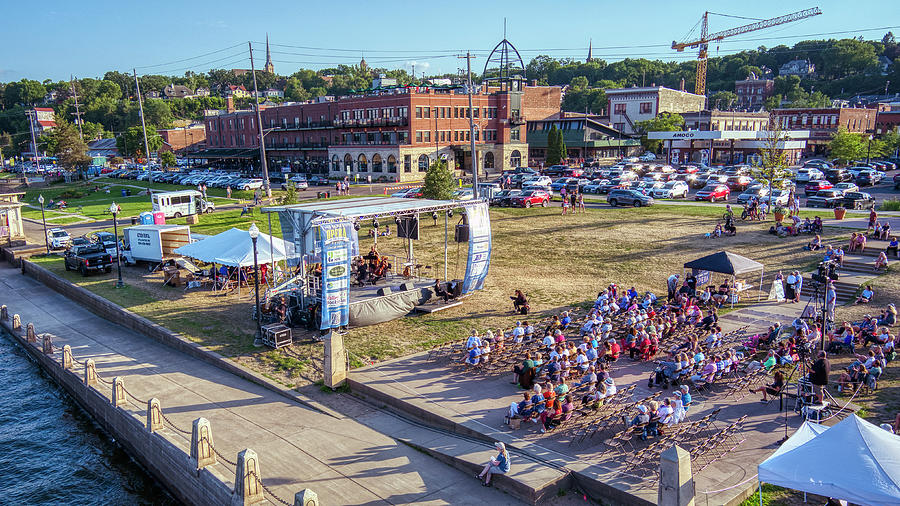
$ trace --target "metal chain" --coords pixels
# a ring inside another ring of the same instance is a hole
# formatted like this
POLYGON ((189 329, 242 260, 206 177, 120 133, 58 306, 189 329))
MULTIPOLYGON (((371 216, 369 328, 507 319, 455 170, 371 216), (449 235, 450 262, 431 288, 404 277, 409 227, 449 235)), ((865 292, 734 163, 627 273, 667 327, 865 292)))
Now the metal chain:
POLYGON ((185 431, 176 426, 168 417, 166 417, 164 413, 160 409, 160 414, 165 422, 172 428, 184 434, 189 434, 187 435, 193 434, 189 431, 185 431))
POLYGON ((103 383, 107 385, 113 386, 113 382, 108 381, 102 378, 99 374, 95 374, 96 378, 103 383))
POLYGON ((147 401, 142 400, 136 396, 130 393, 125 387, 123 382, 122 386, 124 391, 128 396, 136 401, 141 404, 146 405, 147 401))
POLYGON ((201 440, 206 442, 217 456, 222 460, 227 463, 237 468, 236 462, 231 461, 218 451, 209 440, 205 435, 201 440))
POLYGON ((260 485, 267 494, 277 501, 285 506, 292 506, 292 504, 286 501, 279 497, 270 490, 255 473, 253 470, 249 471, 249 475, 253 477, 260 485))

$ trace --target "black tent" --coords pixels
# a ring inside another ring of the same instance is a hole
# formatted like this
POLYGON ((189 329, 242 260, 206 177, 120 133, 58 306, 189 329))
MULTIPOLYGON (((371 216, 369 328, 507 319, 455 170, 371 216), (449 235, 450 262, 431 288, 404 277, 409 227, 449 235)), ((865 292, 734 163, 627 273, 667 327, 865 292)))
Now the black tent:
MULTIPOLYGON (((762 289, 764 266, 760 263, 740 255, 724 251, 720 251, 683 264, 685 269, 692 269, 696 271, 706 271, 720 273, 732 276, 732 284, 735 276, 757 271, 761 272, 759 289, 762 289)), ((758 301, 761 294, 761 292, 758 296, 758 301)), ((732 307, 734 302, 732 298, 732 307)))

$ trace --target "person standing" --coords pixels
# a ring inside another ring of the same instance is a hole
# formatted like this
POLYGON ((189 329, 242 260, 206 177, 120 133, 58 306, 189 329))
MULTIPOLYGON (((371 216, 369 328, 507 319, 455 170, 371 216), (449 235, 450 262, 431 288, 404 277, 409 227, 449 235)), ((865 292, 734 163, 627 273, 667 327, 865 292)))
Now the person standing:
POLYGON ((785 299, 793 304, 795 297, 795 293, 796 277, 792 271, 786 278, 785 289, 785 299))
POLYGON ((232 189, 230 185, 229 184, 226 188, 226 197, 230 199, 232 196, 232 189))
POLYGON ((825 327, 828 328, 828 322, 834 323, 836 302, 836 292, 834 284, 832 280, 828 280, 827 287, 825 293, 825 327))
POLYGON ((667 279, 667 283, 668 301, 674 300, 676 291, 678 285, 679 275, 677 274, 673 274, 667 279))
POLYGON ((809 375, 809 380, 813 387, 813 391, 819 404, 823 404, 824 400, 824 389, 828 383, 828 377, 830 373, 830 363, 827 358, 827 353, 824 351, 820 351, 817 356, 817 360, 812 365, 809 375))
POLYGON ((867 234, 870 230, 874 230, 875 227, 877 223, 877 217, 878 219, 877 211, 876 213, 874 206, 870 211, 868 224, 867 229, 867 234))
POLYGON ((583 192, 579 192, 578 197, 578 209, 580 209, 582 213, 586 213, 586 211, 583 192))
POLYGON ((260 190, 258 189, 257 188, 254 192, 254 206, 258 206, 260 201, 260 190))

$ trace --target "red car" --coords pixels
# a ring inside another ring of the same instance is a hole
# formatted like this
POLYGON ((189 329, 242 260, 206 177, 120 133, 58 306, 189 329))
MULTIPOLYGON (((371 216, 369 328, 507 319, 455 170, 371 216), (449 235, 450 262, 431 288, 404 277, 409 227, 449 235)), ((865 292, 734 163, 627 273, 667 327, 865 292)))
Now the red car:
POLYGON ((538 190, 529 190, 515 196, 511 200, 511 205, 515 207, 522 207, 529 208, 538 205, 546 208, 549 204, 550 196, 546 191, 538 190))
POLYGON ((730 189, 724 184, 719 183, 717 184, 709 184, 695 194, 695 200, 707 200, 711 202, 718 200, 727 200, 730 195, 730 189))
POLYGON ((820 190, 832 189, 833 187, 832 183, 831 183, 826 180, 819 180, 815 181, 811 181, 804 186, 805 193, 807 197, 816 194, 820 190))

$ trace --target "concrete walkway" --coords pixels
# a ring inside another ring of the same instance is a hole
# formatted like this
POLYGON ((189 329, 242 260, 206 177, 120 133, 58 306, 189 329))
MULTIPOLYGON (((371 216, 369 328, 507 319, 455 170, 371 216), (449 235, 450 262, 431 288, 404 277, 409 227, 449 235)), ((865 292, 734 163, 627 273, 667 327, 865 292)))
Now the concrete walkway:
MULTIPOLYGON (((23 323, 34 322, 37 333, 52 333, 55 346, 71 345, 75 360, 95 359, 98 374, 109 381, 115 376, 123 376, 127 390, 140 399, 159 398, 165 415, 179 428, 189 431, 193 420, 202 416, 211 422, 216 449, 231 460, 243 448, 252 448, 259 454, 262 480, 276 495, 292 503, 294 493, 308 487, 317 492, 323 504, 509 504, 518 502, 499 491, 478 486, 472 476, 456 470, 417 451, 386 434, 401 434, 404 440, 424 445, 433 440, 441 440, 441 444, 472 446, 471 442, 445 435, 408 422, 385 411, 359 404, 352 415, 330 416, 299 405, 261 387, 238 378, 214 366, 183 355, 166 346, 103 319, 5 264, 0 267, 0 292, 11 313, 21 314, 23 323)), ((190 436, 164 428, 167 439, 187 453, 190 436)), ((234 477, 233 468, 221 462, 215 466, 222 475, 234 477)), ((128 410, 143 418, 145 407, 135 403, 128 410)), ((493 453, 489 447, 481 447, 484 462, 493 453)))

